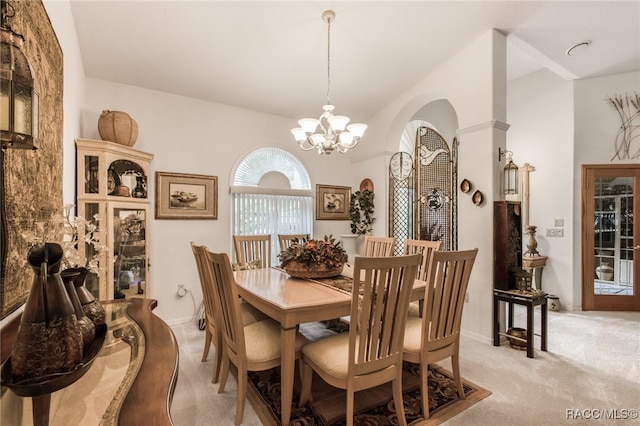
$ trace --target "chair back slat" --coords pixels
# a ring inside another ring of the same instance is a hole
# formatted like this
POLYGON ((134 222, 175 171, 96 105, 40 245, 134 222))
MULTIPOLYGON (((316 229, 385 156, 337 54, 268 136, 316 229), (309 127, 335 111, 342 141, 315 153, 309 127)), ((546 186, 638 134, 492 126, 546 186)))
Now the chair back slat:
POLYGON ((229 259, 226 253, 214 253, 207 250, 206 253, 209 269, 213 284, 216 306, 220 313, 221 330, 225 343, 225 348, 233 353, 230 356, 243 357, 246 351, 245 347, 244 332, 240 309, 240 299, 238 295, 229 259))
POLYGON ((365 252, 364 257, 387 257, 393 255, 393 250, 395 245, 396 237, 389 237, 371 236, 367 235, 365 238, 365 252))
POLYGON ((278 234, 278 239, 279 243, 280 251, 284 251, 291 246, 291 244, 295 241, 301 242, 303 239, 310 240, 310 234, 278 234))
POLYGON ((236 257, 236 261, 240 264, 246 264, 257 260, 261 260, 261 267, 266 268, 271 267, 271 235, 234 235, 233 238, 236 257))
POLYGON ((450 344, 456 340, 459 336, 464 301, 472 268, 477 254, 477 249, 462 251, 435 251, 432 256, 429 268, 423 313, 423 347, 427 347, 430 351, 450 344))
POLYGON ((210 326, 215 325, 217 322, 215 318, 215 304, 213 292, 213 284, 207 271, 206 246, 198 245, 193 242, 190 242, 194 256, 199 277, 204 304, 205 316, 206 323, 210 326))
POLYGON ((354 264, 354 277, 351 313, 352 322, 349 333, 349 371, 355 375, 367 374, 390 367, 398 362, 401 358, 407 307, 421 256, 417 255, 390 257, 356 257, 354 264))
POLYGON ((432 252, 441 250, 442 245, 442 241, 434 241, 411 239, 406 239, 404 243, 403 254, 407 255, 419 253, 422 254, 422 261, 418 268, 417 279, 425 281, 427 274, 432 252))

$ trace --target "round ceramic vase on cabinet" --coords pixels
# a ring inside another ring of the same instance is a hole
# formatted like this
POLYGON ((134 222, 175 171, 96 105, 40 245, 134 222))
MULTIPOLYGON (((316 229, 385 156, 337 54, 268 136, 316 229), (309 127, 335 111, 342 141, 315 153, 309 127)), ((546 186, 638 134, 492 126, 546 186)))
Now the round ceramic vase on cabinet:
POLYGON ((134 145, 138 136, 138 123, 125 112, 104 110, 98 120, 98 129, 101 139, 113 142, 130 147, 134 145))

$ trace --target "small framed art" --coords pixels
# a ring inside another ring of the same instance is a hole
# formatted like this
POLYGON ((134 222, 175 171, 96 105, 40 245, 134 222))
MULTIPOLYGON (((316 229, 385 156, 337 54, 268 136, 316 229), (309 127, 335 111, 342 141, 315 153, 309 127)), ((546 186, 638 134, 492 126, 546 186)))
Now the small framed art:
POLYGON ((351 195, 351 187, 322 185, 318 184, 316 187, 316 220, 349 220, 349 207, 351 195))
POLYGON ((217 203, 218 193, 217 176, 213 176, 179 173, 156 172, 156 200, 155 219, 180 219, 213 220, 217 219, 217 203))

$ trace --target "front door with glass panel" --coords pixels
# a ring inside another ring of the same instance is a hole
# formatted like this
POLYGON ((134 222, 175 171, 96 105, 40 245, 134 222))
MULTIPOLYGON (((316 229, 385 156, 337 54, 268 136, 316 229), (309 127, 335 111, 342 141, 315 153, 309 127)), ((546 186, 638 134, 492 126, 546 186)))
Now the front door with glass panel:
POLYGON ((634 214, 638 212, 639 199, 634 196, 640 183, 640 165, 620 165, 616 166, 605 165, 601 166, 583 166, 583 309, 588 310, 640 310, 640 295, 638 290, 639 262, 633 260, 640 254, 640 243, 634 228, 634 214))

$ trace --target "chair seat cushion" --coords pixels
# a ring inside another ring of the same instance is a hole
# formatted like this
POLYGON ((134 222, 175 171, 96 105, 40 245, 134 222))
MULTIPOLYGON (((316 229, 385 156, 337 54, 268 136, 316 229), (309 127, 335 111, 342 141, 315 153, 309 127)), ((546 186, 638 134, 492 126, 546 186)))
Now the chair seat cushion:
POLYGON ((254 307, 250 304, 243 301, 240 304, 240 308, 243 324, 246 325, 261 321, 268 319, 268 316, 263 313, 254 307))
POLYGON ((412 316, 408 316, 406 322, 404 339, 403 350, 404 352, 413 353, 420 353, 421 346, 422 330, 422 318, 412 316))
MULTIPOLYGON (((280 358, 281 354, 281 329, 278 321, 270 320, 259 321, 245 326, 244 329, 246 350, 246 354, 248 362, 264 362, 280 358)), ((296 333, 295 348, 297 353, 308 341, 302 334, 296 333)))
POLYGON ((411 302, 409 305, 408 310, 407 312, 408 316, 416 317, 420 317, 421 312, 420 311, 420 306, 418 302, 411 302))
POLYGON ((349 339, 349 333, 341 333, 336 335, 325 338, 309 343, 302 348, 303 356, 319 366, 323 370, 332 376, 341 379, 346 378, 348 367, 349 339))

